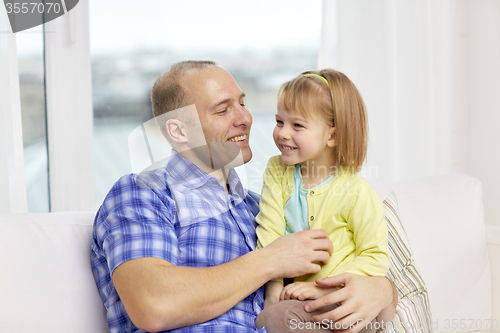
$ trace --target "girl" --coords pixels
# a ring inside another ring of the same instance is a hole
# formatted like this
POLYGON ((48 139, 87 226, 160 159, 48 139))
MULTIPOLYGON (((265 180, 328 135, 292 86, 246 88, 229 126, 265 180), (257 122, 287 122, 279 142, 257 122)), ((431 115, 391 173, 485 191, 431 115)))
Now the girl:
MULTIPOLYGON (((300 332, 300 327, 311 328, 310 319, 312 315, 304 311, 305 301, 315 299, 335 291, 330 288, 322 288, 315 284, 315 280, 348 272, 356 274, 375 276, 385 276, 389 267, 387 232, 382 203, 370 185, 357 174, 365 159, 367 148, 367 118, 364 103, 355 85, 342 73, 329 69, 317 71, 308 71, 283 84, 279 91, 276 124, 273 134, 274 142, 282 154, 270 159, 264 175, 264 183, 257 222, 258 247, 264 247, 282 235, 307 229, 326 229, 334 249, 329 262, 323 263, 320 272, 295 278, 294 282, 283 287, 283 281, 271 281, 266 284, 266 306, 257 319, 257 327, 265 326, 268 332, 300 332), (276 316, 286 316, 285 320, 276 320, 276 316), (298 322, 310 324, 300 326, 298 322)), ((314 327, 320 332, 330 327, 314 327)), ((330 311, 338 305, 334 305, 322 312, 330 311)))

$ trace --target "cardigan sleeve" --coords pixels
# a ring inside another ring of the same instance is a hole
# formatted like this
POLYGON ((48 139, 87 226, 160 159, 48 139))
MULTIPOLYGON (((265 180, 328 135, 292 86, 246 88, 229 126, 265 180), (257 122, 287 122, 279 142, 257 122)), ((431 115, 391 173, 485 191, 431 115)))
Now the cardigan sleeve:
POLYGON ((356 274, 372 276, 385 276, 389 270, 390 260, 388 246, 388 234, 383 205, 378 196, 369 184, 364 180, 355 184, 351 193, 354 193, 352 203, 346 217, 348 229, 353 233, 353 240, 355 243, 356 257, 353 261, 342 264, 335 272, 335 276, 347 272, 356 274))
POLYGON ((260 203, 260 211, 256 218, 257 226, 256 231, 258 239, 257 244, 257 248, 265 247, 281 236, 285 235, 286 229, 286 224, 284 214, 283 182, 286 165, 281 160, 281 156, 274 156, 269 161, 264 173, 264 181, 260 203))

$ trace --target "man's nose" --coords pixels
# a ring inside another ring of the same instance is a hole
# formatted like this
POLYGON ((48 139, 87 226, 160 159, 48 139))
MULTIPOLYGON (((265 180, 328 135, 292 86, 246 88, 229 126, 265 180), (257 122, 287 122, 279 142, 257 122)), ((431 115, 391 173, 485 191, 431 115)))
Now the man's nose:
POLYGON ((251 115, 249 111, 243 106, 239 105, 238 109, 237 110, 234 122, 235 122, 234 126, 243 126, 241 125, 247 126, 251 126, 253 120, 251 115))

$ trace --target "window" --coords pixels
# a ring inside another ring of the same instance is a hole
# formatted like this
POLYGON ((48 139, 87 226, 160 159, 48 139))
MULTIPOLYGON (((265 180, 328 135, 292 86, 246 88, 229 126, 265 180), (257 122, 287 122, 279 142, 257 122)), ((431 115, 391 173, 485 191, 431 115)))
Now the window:
POLYGON ((19 81, 20 89, 22 122, 26 186, 27 194, 28 212, 49 212, 48 160, 46 126, 44 54, 43 27, 39 26, 20 32, 16 33, 16 40, 18 55, 19 81))
POLYGON ((94 144, 96 207, 100 205, 113 183, 122 175, 132 172, 128 144, 128 138, 132 131, 152 117, 149 93, 155 78, 173 63, 184 60, 213 60, 230 72, 247 96, 246 103, 254 118, 250 143, 255 157, 240 172, 240 176, 250 189, 261 192, 262 174, 269 157, 278 153, 277 149, 262 142, 262 138, 271 137, 275 122, 276 96, 279 85, 303 71, 316 68, 320 41, 321 17, 321 1, 216 1, 178 1, 150 0, 139 5, 135 1, 109 0, 92 2, 89 9, 94 113, 94 144), (108 16, 113 12, 113 22, 108 16))

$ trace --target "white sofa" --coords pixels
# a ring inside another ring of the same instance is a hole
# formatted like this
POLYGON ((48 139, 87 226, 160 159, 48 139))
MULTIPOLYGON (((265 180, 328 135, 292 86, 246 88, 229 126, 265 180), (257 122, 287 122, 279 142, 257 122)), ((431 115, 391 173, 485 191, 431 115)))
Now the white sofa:
MULTIPOLYGON (((498 333, 500 322, 500 226, 484 226, 480 182, 466 175, 447 175, 420 180, 395 183, 375 188, 382 199, 393 189, 397 194, 403 223, 415 254, 416 265, 428 287, 434 332, 454 332, 493 331, 491 323, 495 324, 498 333)), ((94 212, 70 212, 43 214, 0 214, 0 332, 11 333, 38 332, 91 333, 108 332, 104 308, 94 283, 90 265, 90 249, 94 212)))

